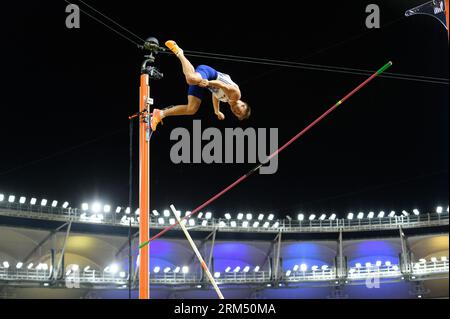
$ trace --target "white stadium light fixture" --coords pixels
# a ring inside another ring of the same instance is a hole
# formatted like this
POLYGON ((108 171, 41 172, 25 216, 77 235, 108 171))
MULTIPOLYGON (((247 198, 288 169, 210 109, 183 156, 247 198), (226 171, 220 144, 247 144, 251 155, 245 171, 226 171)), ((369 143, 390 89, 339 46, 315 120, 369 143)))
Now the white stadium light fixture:
MULTIPOLYGON (((400 268, 396 265, 395 265, 392 267, 394 271, 398 271, 399 269, 400 268)), ((403 278, 402 277, 402 279, 403 279, 403 278)))
POLYGON ((263 226, 265 228, 269 228, 270 224, 269 222, 265 222, 263 226))
POLYGON ((123 271, 119 273, 120 278, 125 278, 126 277, 126 273, 123 271))
POLYGON ((247 228, 249 224, 248 221, 244 221, 242 224, 242 227, 247 228))
POLYGON ((226 273, 229 273, 231 271, 231 267, 227 267, 225 270, 226 273))
POLYGON ((418 216, 419 214, 420 216, 420 211, 418 209, 414 209, 413 211, 414 215, 418 216))
POLYGON ((275 228, 279 228, 279 223, 277 220, 277 223, 276 221, 272 227, 275 228))
POLYGON ((62 208, 67 209, 69 206, 69 201, 68 203, 67 201, 63 203, 62 208))
POLYGON ((376 264, 374 264, 378 267, 381 267, 382 263, 381 261, 376 261, 376 264))
POLYGON ((328 265, 324 265, 320 268, 324 271, 327 270, 329 268, 328 265))
POLYGON ((362 267, 361 263, 356 263, 355 266, 357 268, 361 268, 362 267))
POLYGON ((367 267, 365 268, 371 268, 372 266, 373 265, 369 262, 366 262, 365 266, 367 267))
POLYGON ((256 220, 253 224, 253 228, 258 228, 259 226, 259 222, 257 221, 256 220))
POLYGON ((53 208, 57 207, 58 201, 54 200, 54 202, 53 200, 51 205, 53 208))
POLYGON ((161 225, 165 224, 165 222, 164 218, 160 217, 159 219, 158 217, 158 223, 161 225))
POLYGON ((111 211, 111 206, 109 205, 104 205, 103 210, 104 213, 110 213, 111 211))
POLYGON ((298 217, 298 221, 304 221, 304 214, 299 214, 298 217))
MULTIPOLYGON (((71 270, 77 272, 79 269, 79 265, 75 264, 73 266, 72 264, 71 270)), ((41 265, 41 268, 43 268, 43 264, 39 264, 41 265)))
POLYGON ((187 266, 183 266, 182 269, 182 273, 185 274, 189 273, 189 267, 187 266))
POLYGON ((248 273, 250 269, 249 265, 248 267, 247 265, 243 270, 244 273, 248 273))
POLYGON ((299 270, 299 266, 297 265, 296 264, 293 268, 294 272, 297 272, 299 270))
POLYGON ((385 212, 384 211, 380 211, 379 215, 378 213, 378 218, 384 218, 385 216, 385 212))
POLYGON ((260 266, 256 266, 254 269, 254 272, 259 272, 260 268, 260 266))
POLYGON ((438 206, 436 209, 436 213, 438 214, 442 214, 443 212, 443 207, 442 206, 438 206))
POLYGON ((357 219, 361 219, 360 220, 364 218, 364 214, 365 213, 362 212, 358 213, 357 218, 357 219))
POLYGON ((153 210, 152 212, 153 216, 158 217, 159 216, 159 212, 157 210, 153 210))
POLYGON ((171 225, 175 225, 176 221, 175 222, 175 218, 170 218, 169 221, 170 226, 171 225))
POLYGON ((20 196, 19 203, 21 204, 25 204, 26 200, 26 198, 22 196, 21 198, 20 196))
POLYGON ((168 210, 164 210, 163 213, 164 217, 170 217, 170 211, 168 210))
POLYGON ((224 221, 220 221, 219 223, 219 227, 226 227, 226 223, 224 221))
POLYGON ((405 217, 408 217, 409 215, 409 213, 405 210, 403 210, 402 213, 405 217))
POLYGON ((231 220, 231 216, 228 212, 226 215, 225 213, 225 217, 227 220, 231 220))
POLYGON ((0 202, 3 202, 5 198, 4 194, 0 194, 0 202))
POLYGON ((33 266, 33 263, 30 263, 27 267, 28 270, 31 270, 33 266))
POLYGON ((166 267, 163 272, 165 273, 169 273, 171 269, 170 267, 166 267))
POLYGON ((319 219, 319 220, 324 221, 326 218, 326 214, 322 214, 319 219))
POLYGON ((422 258, 420 260, 419 258, 419 263, 426 263, 427 262, 426 259, 422 258))
POLYGON ((207 226, 208 222, 207 220, 203 220, 202 222, 202 226, 205 227, 207 226))
POLYGON ((208 220, 212 218, 212 213, 211 212, 207 212, 205 215, 205 218, 208 220))
POLYGON ((390 219, 391 218, 395 217, 396 213, 395 211, 391 211, 389 215, 390 219))
POLYGON ((432 257, 431 260, 431 262, 436 263, 437 262, 437 258, 436 257, 432 257))
POLYGON ((3 263, 3 267, 6 269, 7 269, 11 266, 10 265, 8 261, 4 261, 3 263))
POLYGON ((392 265, 393 264, 389 261, 386 261, 385 264, 387 267, 391 267, 392 265))
POLYGON ((286 273, 286 277, 289 277, 291 274, 291 270, 288 270, 286 273))
POLYGON ((181 269, 178 265, 174 270, 173 272, 175 273, 179 273, 181 269))
POLYGON ((193 227, 194 226, 196 225, 195 219, 194 218, 190 218, 189 221, 189 226, 193 227))
POLYGON ((220 278, 221 274, 220 272, 216 272, 215 271, 214 276, 216 279, 219 278, 220 278))
POLYGON ((318 270, 320 268, 316 265, 313 265, 311 268, 312 271, 314 272, 318 270))
POLYGON ((306 264, 302 264, 300 265, 300 269, 302 272, 306 272, 307 270, 307 265, 306 264))
POLYGON ((273 213, 272 215, 271 213, 268 217, 269 222, 270 221, 273 221, 274 217, 273 213))
POLYGON ((93 203, 92 208, 92 212, 96 213, 96 214, 100 212, 101 210, 101 206, 102 208, 101 204, 96 202, 97 203, 93 203))
POLYGON ((22 262, 18 262, 16 266, 16 269, 21 269, 23 267, 23 263, 22 262))
POLYGON ((347 216, 348 221, 349 220, 352 220, 354 218, 354 214, 353 213, 349 213, 347 216))
POLYGON ((197 216, 198 219, 201 219, 203 216, 203 212, 200 212, 197 216))
POLYGON ((119 206, 118 206, 115 211, 116 214, 119 214, 121 211, 123 209, 119 206))
POLYGON ((31 206, 32 205, 36 205, 37 201, 37 199, 36 198, 32 198, 30 201, 31 206))
POLYGON ((336 220, 337 215, 336 214, 332 214, 329 218, 329 220, 333 220, 332 221, 336 220))
POLYGON ((46 199, 42 199, 41 202, 41 206, 45 207, 47 205, 48 201, 46 199))
POLYGON ((373 212, 369 212, 368 216, 366 217, 369 219, 373 219, 375 215, 375 213, 373 212))
POLYGON ((14 203, 15 199, 15 196, 14 195, 10 195, 8 199, 9 204, 10 203, 14 203))
POLYGON ((442 262, 447 262, 448 260, 449 259, 445 256, 442 256, 441 259, 442 262))
POLYGON ((258 219, 260 221, 262 221, 264 218, 264 214, 259 214, 258 219))
POLYGON ((313 221, 316 217, 316 216, 317 215, 313 214, 309 216, 309 221, 313 221))
POLYGON ((237 217, 238 220, 242 220, 244 216, 242 213, 239 213, 237 217))
POLYGON ((112 264, 110 267, 110 272, 114 274, 118 272, 119 268, 117 264, 112 264))
POLYGON ((160 272, 160 268, 161 267, 158 266, 154 267, 154 271, 153 269, 154 273, 159 273, 160 272))
POLYGON ((239 272, 241 269, 241 268, 242 267, 238 266, 232 271, 235 273, 239 272))
POLYGON ((87 203, 83 203, 82 206, 81 205, 83 211, 87 211, 89 208, 89 204, 87 203))
POLYGON ((86 266, 84 269, 84 272, 88 272, 90 270, 90 266, 86 266))
POLYGON ((127 207, 125 211, 125 214, 130 214, 131 212, 131 208, 129 207, 127 207))
POLYGON ((253 215, 251 214, 246 214, 246 219, 249 221, 253 219, 253 215))
POLYGON ((232 226, 230 227, 237 227, 237 222, 235 221, 231 221, 230 225, 232 226))

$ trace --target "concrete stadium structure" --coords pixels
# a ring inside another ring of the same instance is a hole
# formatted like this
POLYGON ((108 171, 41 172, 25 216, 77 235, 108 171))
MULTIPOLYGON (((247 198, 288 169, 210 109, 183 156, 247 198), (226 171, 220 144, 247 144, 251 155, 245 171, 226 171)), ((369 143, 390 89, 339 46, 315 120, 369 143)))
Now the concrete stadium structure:
MULTIPOLYGON (((234 219, 229 216, 216 219, 210 214, 202 215, 189 225, 190 231, 222 290, 226 298, 276 298, 448 298, 449 249, 448 226, 448 212, 441 208, 439 213, 421 214, 368 214, 354 219, 320 218, 301 218, 297 221, 277 220, 270 216, 243 214, 234 219)), ((16 201, 6 200, 4 195, 0 205, 0 298, 127 298, 129 280, 128 251, 128 228, 130 212, 101 208, 106 212, 104 217, 97 218, 99 213, 84 209, 60 208, 44 205, 33 207, 16 201), (95 220, 86 217, 96 216, 95 220)), ((151 243, 151 298, 217 298, 179 227, 177 227, 165 236, 151 243)), ((138 263, 137 220, 132 220, 133 242, 132 296, 137 299, 137 271, 138 263)), ((154 211, 152 215, 152 234, 172 222, 168 214, 154 211)))

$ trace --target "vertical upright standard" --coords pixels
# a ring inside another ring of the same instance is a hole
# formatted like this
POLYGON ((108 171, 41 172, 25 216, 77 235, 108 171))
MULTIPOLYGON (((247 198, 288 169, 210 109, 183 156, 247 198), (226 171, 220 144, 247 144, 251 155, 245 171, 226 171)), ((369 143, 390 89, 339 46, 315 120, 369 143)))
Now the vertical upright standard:
MULTIPOLYGON (((160 51, 165 50, 159 46, 159 41, 152 37, 147 39, 142 49, 149 51, 149 55, 147 55, 141 69, 140 88, 139 125, 139 148, 140 152, 139 157, 140 162, 139 166, 140 170, 139 203, 140 212, 139 233, 140 242, 148 242, 150 233, 150 141, 152 132, 150 127, 151 109, 154 100, 150 98, 150 80, 158 80, 163 78, 163 75, 156 67, 149 65, 155 62, 155 55, 160 51)), ((139 299, 150 299, 149 267, 150 261, 150 245, 140 249, 139 258, 139 299)))
MULTIPOLYGON (((139 234, 140 242, 145 242, 149 240, 149 211, 150 205, 149 201, 150 189, 150 178, 149 174, 150 156, 150 149, 149 145, 150 141, 149 134, 150 134, 149 119, 149 106, 150 96, 149 75, 142 72, 140 80, 140 112, 139 123, 140 177, 140 200, 140 215, 139 234)), ((139 271, 139 299, 149 299, 149 258, 150 246, 140 250, 139 271)))

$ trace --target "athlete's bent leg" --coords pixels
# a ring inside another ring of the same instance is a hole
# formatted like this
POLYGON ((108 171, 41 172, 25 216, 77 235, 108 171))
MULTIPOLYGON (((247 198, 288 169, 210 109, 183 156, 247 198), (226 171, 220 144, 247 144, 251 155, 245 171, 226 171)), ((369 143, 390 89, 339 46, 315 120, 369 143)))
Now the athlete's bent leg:
POLYGON ((178 58, 179 59, 182 66, 183 74, 185 75, 187 83, 190 85, 195 85, 199 84, 202 80, 202 78, 200 74, 196 72, 194 67, 190 61, 186 58, 182 49, 180 49, 178 45, 173 41, 168 41, 167 40, 166 45, 178 58))
POLYGON ((180 116, 193 115, 197 112, 200 107, 202 101, 200 98, 190 95, 188 97, 188 103, 184 105, 179 105, 162 110, 154 109, 151 123, 151 127, 154 132, 158 125, 164 118, 172 116, 180 116))

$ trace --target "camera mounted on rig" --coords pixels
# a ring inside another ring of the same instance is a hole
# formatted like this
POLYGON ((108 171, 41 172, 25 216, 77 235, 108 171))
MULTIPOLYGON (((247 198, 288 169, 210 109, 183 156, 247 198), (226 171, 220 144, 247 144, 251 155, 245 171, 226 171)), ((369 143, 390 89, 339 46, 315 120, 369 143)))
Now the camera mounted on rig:
POLYGON ((145 40, 144 44, 139 46, 139 48, 148 52, 145 56, 146 60, 142 64, 141 72, 149 75, 151 79, 158 80, 163 78, 163 74, 156 67, 148 65, 155 62, 156 55, 160 52, 166 51, 166 48, 160 47, 158 39, 154 37, 150 37, 145 40))

